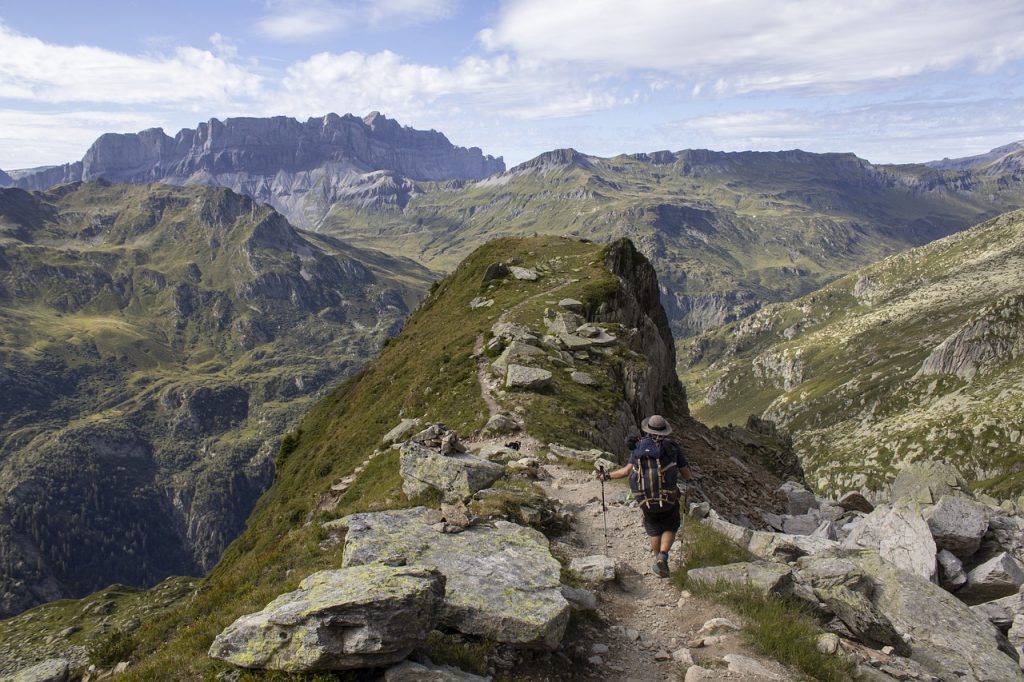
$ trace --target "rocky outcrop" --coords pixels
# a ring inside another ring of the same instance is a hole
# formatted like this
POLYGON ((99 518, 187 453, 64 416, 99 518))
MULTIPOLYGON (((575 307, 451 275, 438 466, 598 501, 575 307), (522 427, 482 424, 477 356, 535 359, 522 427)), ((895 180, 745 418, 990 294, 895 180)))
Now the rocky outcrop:
POLYGON ((493 484, 505 472, 502 465, 462 452, 445 453, 410 439, 401 446, 400 473, 403 483, 403 492, 410 498, 430 489, 440 490, 444 501, 451 502, 467 500, 476 492, 493 484))
POLYGON ((891 499, 928 505, 936 503, 944 496, 974 498, 970 487, 959 471, 953 465, 943 462, 925 460, 913 463, 901 469, 891 485, 891 499))
POLYGON ((425 508, 419 508, 350 515, 339 522, 347 529, 343 561, 345 567, 377 563, 392 565, 419 564, 435 567, 448 578, 441 622, 446 626, 468 634, 478 635, 502 642, 554 649, 562 639, 571 609, 560 591, 560 565, 551 555, 545 537, 535 530, 499 520, 491 526, 474 525, 455 535, 438 532, 424 518, 425 508))
POLYGON ((947 374, 971 381, 978 373, 991 372, 1004 363, 1011 362, 1024 354, 1024 295, 1014 295, 1002 299, 984 309, 936 347, 924 361, 920 369, 920 375, 947 374))
POLYGON ((445 578, 435 570, 413 565, 399 567, 371 564, 315 573, 301 582, 297 591, 281 595, 259 612, 240 617, 216 637, 208 655, 242 667, 299 672, 377 667, 402 660, 424 640, 437 623, 445 593, 445 578))
POLYGON ((441 132, 414 130, 375 112, 365 117, 331 114, 301 122, 289 117, 212 119, 194 129, 182 129, 173 138, 156 128, 132 134, 104 134, 94 142, 80 162, 20 175, 13 184, 24 189, 44 189, 67 182, 104 180, 130 183, 167 182, 173 184, 204 184, 222 186, 271 204, 302 226, 326 211, 334 201, 345 201, 364 208, 403 207, 417 190, 409 180, 438 181, 457 179, 480 179, 504 170, 503 160, 485 155, 477 148, 454 147, 441 132))
POLYGON ((66 682, 70 676, 70 669, 68 661, 61 659, 49 659, 17 672, 10 677, 4 678, 8 682, 66 682))

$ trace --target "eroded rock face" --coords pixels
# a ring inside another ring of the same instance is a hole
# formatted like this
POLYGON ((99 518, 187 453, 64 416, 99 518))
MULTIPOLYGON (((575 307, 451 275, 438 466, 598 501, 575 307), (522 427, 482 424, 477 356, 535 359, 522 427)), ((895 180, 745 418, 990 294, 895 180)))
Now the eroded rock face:
POLYGON ((571 609, 560 591, 560 564, 551 556, 546 538, 538 531, 503 521, 494 521, 492 527, 482 525, 472 526, 457 535, 443 534, 432 529, 422 518, 426 510, 419 508, 349 515, 341 521, 348 528, 342 565, 355 566, 378 562, 396 565, 406 563, 434 566, 448 578, 441 620, 443 624, 461 632, 492 638, 496 641, 554 649, 562 639, 571 609))
POLYGON ((216 637, 208 655, 242 667, 299 672, 375 667, 400 661, 425 640, 438 621, 445 592, 445 578, 439 571, 421 566, 391 566, 372 564, 314 573, 300 583, 298 590, 279 596, 258 613, 242 616, 216 637))

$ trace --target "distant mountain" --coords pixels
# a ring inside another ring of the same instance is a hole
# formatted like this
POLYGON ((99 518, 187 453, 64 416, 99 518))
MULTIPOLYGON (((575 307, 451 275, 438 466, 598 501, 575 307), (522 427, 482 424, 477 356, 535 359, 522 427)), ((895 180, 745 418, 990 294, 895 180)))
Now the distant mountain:
POLYGON ((210 569, 244 525, 253 504, 273 478, 273 457, 282 434, 322 391, 362 365, 400 325, 432 279, 431 273, 413 262, 354 247, 336 239, 295 230, 277 211, 225 189, 77 182, 43 193, 0 189, 0 615, 11 614, 42 601, 84 594, 114 582, 148 586, 171 574, 196 574, 210 569))
POLYGON ((695 415, 714 422, 742 422, 749 413, 762 413, 793 432, 796 450, 810 481, 823 490, 841 491, 862 486, 878 488, 909 462, 927 458, 952 462, 984 490, 1005 499, 1024 492, 1024 241, 1024 211, 1016 211, 937 242, 889 258, 851 274, 801 299, 769 306, 746 319, 692 340, 680 352, 684 379, 695 415))
POLYGON ((431 267, 449 269, 476 246, 494 237, 545 234, 575 235, 603 242, 629 236, 658 267, 665 307, 677 336, 690 336, 749 315, 767 303, 799 297, 848 272, 896 252, 941 238, 1004 211, 1024 206, 1024 174, 1011 169, 1000 171, 943 171, 920 165, 898 166, 874 165, 851 154, 813 154, 800 151, 723 153, 704 150, 667 151, 602 158, 566 149, 550 151, 502 173, 477 181, 420 184, 403 209, 338 201, 320 224, 319 231, 343 235, 347 240, 420 259, 431 267))
POLYGON ((0 187, 7 187, 12 186, 14 182, 10 175, 0 169, 0 187))
POLYGON ((194 129, 182 129, 172 139, 159 128, 132 134, 104 134, 95 141, 81 161, 17 173, 12 182, 19 188, 41 190, 69 182, 103 180, 116 182, 220 185, 274 206, 300 225, 312 225, 334 201, 389 202, 416 191, 412 181, 473 180, 505 170, 503 160, 482 154, 481 149, 456 147, 440 132, 414 130, 375 112, 363 117, 331 114, 301 122, 289 117, 212 119, 194 129))
POLYGON ((967 170, 981 166, 987 166, 1004 160, 1010 157, 1016 158, 1018 165, 1024 153, 1024 141, 1017 141, 991 150, 984 154, 954 159, 945 158, 941 160, 928 162, 924 165, 943 170, 967 170))

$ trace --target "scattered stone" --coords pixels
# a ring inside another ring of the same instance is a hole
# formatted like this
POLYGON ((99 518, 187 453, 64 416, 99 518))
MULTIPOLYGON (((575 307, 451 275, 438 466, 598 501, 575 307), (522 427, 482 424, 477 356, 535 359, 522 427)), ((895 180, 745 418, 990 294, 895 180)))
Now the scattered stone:
POLYGON ((752 677, 761 680, 781 680, 785 679, 780 675, 772 671, 756 660, 748 657, 737 654, 727 654, 723 658, 728 664, 728 670, 743 675, 752 677))
POLYGON ((382 444, 389 445, 401 441, 420 423, 419 419, 414 418, 410 419, 402 419, 399 424, 386 433, 382 439, 382 444))
POLYGON ((933 504, 945 496, 974 498, 969 486, 955 467, 945 462, 924 460, 911 464, 899 472, 892 484, 891 496, 894 501, 902 500, 924 504, 933 504))
POLYGON ((598 667, 603 666, 604 662, 601 656, 597 655, 593 655, 587 658, 587 663, 593 666, 598 667))
POLYGON ((696 637, 705 638, 712 636, 721 634, 724 632, 739 632, 740 626, 733 622, 725 618, 714 618, 705 622, 696 634, 696 637))
POLYGON ((400 459, 400 474, 403 480, 403 491, 407 496, 412 497, 432 488, 440 491, 445 501, 454 502, 467 500, 476 492, 493 484, 504 472, 504 466, 472 455, 462 453, 446 455, 412 440, 402 445, 400 459))
POLYGON ((707 517, 711 510, 710 503, 706 502, 698 502, 690 503, 688 512, 690 516, 693 516, 700 519, 707 517))
POLYGON ((437 567, 448 579, 441 619, 443 624, 464 633, 486 637, 501 642, 554 649, 559 645, 569 619, 570 606, 561 593, 560 564, 551 555, 547 539, 538 531, 501 520, 492 521, 490 525, 474 525, 457 535, 438 534, 420 519, 425 508, 418 508, 349 515, 340 521, 348 528, 342 565, 418 563, 437 567))
POLYGON ((509 364, 507 368, 505 383, 506 388, 510 388, 530 390, 535 390, 543 388, 549 385, 553 375, 550 371, 539 368, 530 367, 514 364, 509 364))
POLYGON ((658 650, 654 656, 654 660, 660 662, 668 661, 672 659, 672 655, 668 651, 662 650, 658 650))
POLYGON ((840 641, 838 636, 833 633, 823 633, 817 637, 817 647, 820 652, 829 655, 835 654, 838 649, 840 641))
POLYGON ((536 345, 538 342, 538 337, 528 328, 520 324, 509 322, 497 322, 492 326, 491 331, 494 337, 499 340, 503 344, 508 344, 514 341, 520 341, 529 345, 536 345))
POLYGON ((721 581, 730 585, 748 585, 765 594, 773 594, 786 595, 792 582, 789 566, 771 563, 758 563, 746 562, 692 569, 687 574, 688 580, 713 585, 717 582, 721 581))
POLYGON ((407 660, 385 671, 384 682, 490 682, 491 678, 478 676, 447 665, 438 665, 419 663, 407 660))
POLYGON ((869 501, 860 492, 852 491, 843 495, 837 502, 838 506, 847 511, 854 511, 869 514, 874 510, 874 505, 869 501))
POLYGON ((967 583, 957 591, 956 596, 969 604, 976 604, 1016 594, 1024 582, 1024 573, 1019 562, 1007 553, 1003 552, 971 570, 967 575, 967 583))
POLYGON ((967 581, 967 576, 963 569, 963 565, 959 558, 946 549, 941 549, 937 555, 939 584, 945 589, 952 592, 963 586, 967 581))
POLYGON ((475 456, 494 462, 508 462, 520 457, 520 452, 500 444, 490 443, 486 443, 478 450, 474 452, 475 456))
POLYGON ((570 298, 564 298, 558 302, 559 307, 560 307, 574 313, 582 313, 584 308, 584 304, 577 300, 570 298))
POLYGON ((934 580, 936 573, 936 557, 937 549, 927 524, 918 513, 904 503, 891 508, 878 507, 857 525, 842 544, 843 548, 851 549, 864 548, 877 550, 882 558, 902 569, 919 575, 928 580, 934 580))
POLYGON ((469 526, 471 522, 469 511, 465 504, 461 500, 453 504, 442 503, 440 510, 442 518, 446 525, 445 532, 460 532, 469 526))
POLYGON ((593 555, 584 557, 573 558, 570 562, 569 570, 582 580, 589 583, 598 584, 613 581, 616 575, 616 563, 614 559, 603 555, 593 555))
POLYGON ((471 309, 475 309, 494 306, 494 299, 490 299, 480 296, 476 297, 470 301, 469 305, 471 309))
POLYGON ((594 643, 591 648, 592 652, 597 654, 601 654, 608 653, 609 648, 606 644, 602 643, 594 643))
POLYGON ((640 641, 640 634, 638 630, 630 628, 627 628, 624 633, 628 641, 640 641))
POLYGON ((813 534, 821 523, 820 516, 814 509, 810 512, 805 514, 793 516, 789 516, 784 519, 783 530, 786 534, 807 536, 813 534))
POLYGON ((683 682, 718 682, 721 678, 720 673, 714 670, 696 665, 687 668, 683 682))
POLYGON ((962 559, 970 557, 979 549, 982 538, 988 528, 988 520, 984 506, 970 500, 957 498, 943 498, 933 506, 925 510, 924 517, 933 536, 936 545, 939 549, 947 550, 962 559))
POLYGON ((54 658, 46 660, 16 672, 13 676, 4 678, 10 682, 64 682, 69 678, 70 666, 68 660, 54 658))
POLYGON ((493 370, 499 374, 507 371, 510 364, 521 364, 525 362, 531 362, 533 358, 541 357, 546 355, 545 351, 537 346, 516 340, 509 343, 495 360, 492 365, 493 370))
POLYGON ((586 386, 597 386, 599 383, 593 376, 585 372, 579 371, 573 371, 570 376, 571 380, 579 384, 586 386))
POLYGON ((677 650, 671 653, 672 660, 681 665, 689 666, 695 664, 689 649, 684 647, 677 650))
POLYGON ((485 283, 497 279, 507 277, 510 273, 508 266, 501 262, 490 264, 486 269, 482 281, 485 283))
POLYGON ((422 566, 389 566, 374 564, 336 570, 320 571, 303 580, 296 591, 280 595, 259 612, 240 617, 217 636, 209 650, 209 656, 243 667, 299 672, 375 667, 400 661, 425 641, 427 635, 437 624, 445 591, 445 578, 436 570, 422 566))
POLYGON ((558 335, 559 340, 564 347, 575 353, 574 357, 581 360, 588 360, 589 356, 579 357, 578 352, 588 349, 594 345, 592 340, 588 339, 569 333, 563 333, 558 335))

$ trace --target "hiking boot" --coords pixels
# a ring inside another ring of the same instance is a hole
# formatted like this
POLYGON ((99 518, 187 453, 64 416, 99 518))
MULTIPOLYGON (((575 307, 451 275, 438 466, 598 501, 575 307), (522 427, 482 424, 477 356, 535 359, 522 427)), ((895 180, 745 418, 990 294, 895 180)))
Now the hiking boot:
POLYGON ((662 578, 667 578, 670 576, 670 572, 667 559, 659 556, 654 566, 654 570, 657 575, 662 578))

